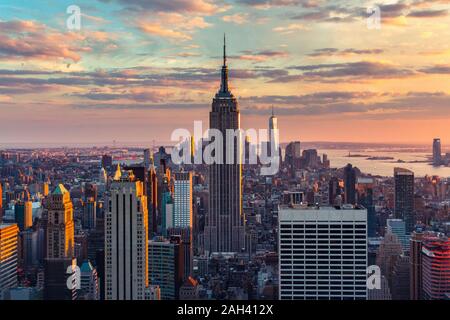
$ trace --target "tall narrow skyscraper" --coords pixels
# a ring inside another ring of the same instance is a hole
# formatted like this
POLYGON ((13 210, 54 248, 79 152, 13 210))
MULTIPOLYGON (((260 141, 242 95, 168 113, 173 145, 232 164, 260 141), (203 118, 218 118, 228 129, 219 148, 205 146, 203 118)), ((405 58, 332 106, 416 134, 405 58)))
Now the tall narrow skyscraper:
POLYGON ((346 164, 348 165, 344 167, 344 179, 345 199, 345 203, 350 204, 355 204, 356 202, 356 172, 355 168, 353 168, 351 164, 346 164))
POLYGON ((142 181, 136 181, 131 171, 121 173, 112 184, 106 201, 107 207, 105 218, 105 300, 143 300, 145 296, 145 291, 148 285, 148 221, 147 200, 144 194, 142 181))
POLYGON ((47 258, 72 258, 74 255, 74 232, 73 209, 73 205, 71 200, 69 191, 60 183, 54 190, 47 200, 47 206, 46 206, 48 222, 47 223, 47 258))
POLYGON ((440 138, 436 138, 434 139, 433 140, 433 165, 441 165, 442 163, 441 142, 440 138))
POLYGON ((409 233, 412 231, 415 223, 414 204, 414 174, 412 171, 402 168, 394 168, 394 177, 395 191, 394 195, 395 205, 394 212, 395 210, 395 217, 399 219, 404 219, 406 226, 406 232, 409 233))
MULTIPOLYGON (((209 210, 206 222, 205 231, 205 251, 209 253, 214 252, 241 252, 245 247, 245 221, 242 210, 242 168, 240 139, 235 139, 233 149, 227 147, 227 143, 223 143, 222 158, 222 163, 214 163, 209 166, 209 210), (230 151, 234 153, 231 158, 234 160, 234 164, 227 164, 226 159, 231 156, 227 154, 230 151)), ((223 64, 221 72, 221 83, 220 88, 212 102, 212 110, 210 113, 210 128, 219 130, 225 138, 227 129, 235 130, 240 129, 240 113, 237 101, 233 94, 230 91, 228 85, 228 68, 226 62, 226 46, 224 37, 224 49, 223 64)))
POLYGON ((66 282, 69 276, 68 272, 74 272, 76 267, 76 259, 74 259, 74 232, 73 205, 71 200, 69 191, 60 183, 46 199, 45 212, 47 217, 46 236, 46 251, 47 255, 44 264, 44 276, 45 280, 44 293, 44 299, 49 300, 61 300, 63 299, 72 300, 76 299, 77 294, 75 284, 72 288, 68 289, 66 282))

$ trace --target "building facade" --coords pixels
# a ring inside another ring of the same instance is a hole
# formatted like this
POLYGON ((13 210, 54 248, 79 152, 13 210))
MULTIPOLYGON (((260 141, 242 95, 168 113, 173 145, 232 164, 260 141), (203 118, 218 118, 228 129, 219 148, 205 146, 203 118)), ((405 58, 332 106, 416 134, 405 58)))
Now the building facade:
POLYGON ((145 300, 145 290, 148 285, 148 221, 147 200, 143 192, 143 183, 135 180, 131 172, 126 172, 112 182, 106 201, 105 226, 105 300, 145 300))
POLYGON ((337 209, 333 207, 304 207, 302 208, 280 208, 279 213, 279 298, 283 300, 362 300, 367 298, 366 281, 367 253, 367 211, 363 209, 337 209))
POLYGON ((18 237, 19 229, 16 223, 12 224, 0 224, 0 300, 2 299, 4 294, 8 291, 8 289, 16 287, 18 283, 17 273, 18 263, 18 237))

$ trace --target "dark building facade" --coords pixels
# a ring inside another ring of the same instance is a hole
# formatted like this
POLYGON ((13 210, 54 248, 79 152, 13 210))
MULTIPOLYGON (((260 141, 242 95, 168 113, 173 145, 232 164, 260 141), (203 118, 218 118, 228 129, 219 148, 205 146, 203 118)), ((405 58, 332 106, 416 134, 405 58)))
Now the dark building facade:
POLYGON ((350 204, 355 204, 356 202, 356 191, 355 187, 356 183, 356 172, 355 168, 353 168, 351 164, 347 164, 347 165, 344 169, 344 179, 345 199, 345 203, 350 204))
POLYGON ((403 219, 406 225, 406 230, 409 234, 413 229, 415 223, 414 202, 414 174, 412 171, 402 168, 394 168, 394 187, 395 217, 399 219, 403 219))

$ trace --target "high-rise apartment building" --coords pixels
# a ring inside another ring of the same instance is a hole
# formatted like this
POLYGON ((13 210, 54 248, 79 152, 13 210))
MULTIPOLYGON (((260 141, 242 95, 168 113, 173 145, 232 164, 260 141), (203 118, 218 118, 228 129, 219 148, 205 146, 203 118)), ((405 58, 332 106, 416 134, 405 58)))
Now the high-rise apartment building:
POLYGON ((145 296, 145 291, 148 285, 148 218, 147 203, 142 181, 136 181, 131 171, 120 173, 112 183, 107 196, 105 219, 105 300, 143 300, 145 296))
MULTIPOLYGON (((234 138, 233 148, 230 147, 231 140, 223 144, 223 150, 217 152, 223 156, 220 162, 209 165, 209 211, 206 218, 206 224, 204 233, 205 243, 205 251, 209 253, 216 252, 240 252, 245 250, 245 220, 242 208, 242 169, 241 138, 234 138), (231 158, 233 164, 227 164, 231 158)), ((224 42, 224 49, 223 64, 221 74, 221 83, 220 88, 213 100, 210 115, 210 128, 221 131, 223 137, 227 136, 226 132, 228 128, 234 130, 240 129, 240 113, 237 100, 229 90, 228 81, 228 69, 226 61, 226 48, 224 42)))
POLYGON ((291 299, 306 300, 361 300, 367 298, 366 276, 367 258, 367 210, 356 207, 349 209, 330 207, 303 207, 299 208, 279 208, 279 298, 285 300, 291 299))
POLYGON ((414 200, 414 174, 412 171, 402 168, 394 168, 394 201, 395 205, 394 209, 395 217, 404 221, 406 225, 406 233, 409 234, 413 229, 415 223, 414 200))
POLYGON ((18 237, 19 229, 17 224, 0 224, 0 301, 3 297, 3 296, 7 291, 10 288, 16 287, 18 283, 17 273, 18 265, 18 237))

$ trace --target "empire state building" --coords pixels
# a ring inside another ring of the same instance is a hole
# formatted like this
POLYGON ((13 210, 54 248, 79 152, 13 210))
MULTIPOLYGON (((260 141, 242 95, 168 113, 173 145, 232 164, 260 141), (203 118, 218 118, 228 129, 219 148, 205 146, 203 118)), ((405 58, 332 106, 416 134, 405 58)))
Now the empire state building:
MULTIPOLYGON (((205 249, 208 253, 217 252, 240 252, 245 250, 245 221, 242 210, 242 153, 240 140, 236 138, 231 149, 228 143, 223 143, 222 159, 222 163, 214 163, 209 166, 209 211, 206 218, 205 233, 205 249), (224 160, 231 156, 235 160, 230 165, 224 160), (229 152, 233 152, 233 155, 228 155, 229 152)), ((229 89, 228 84, 228 70, 226 58, 226 45, 224 36, 223 59, 223 65, 221 71, 221 81, 220 88, 213 99, 210 115, 210 129, 215 129, 219 130, 225 139, 227 129, 235 130, 240 129, 240 113, 237 101, 229 89)))

